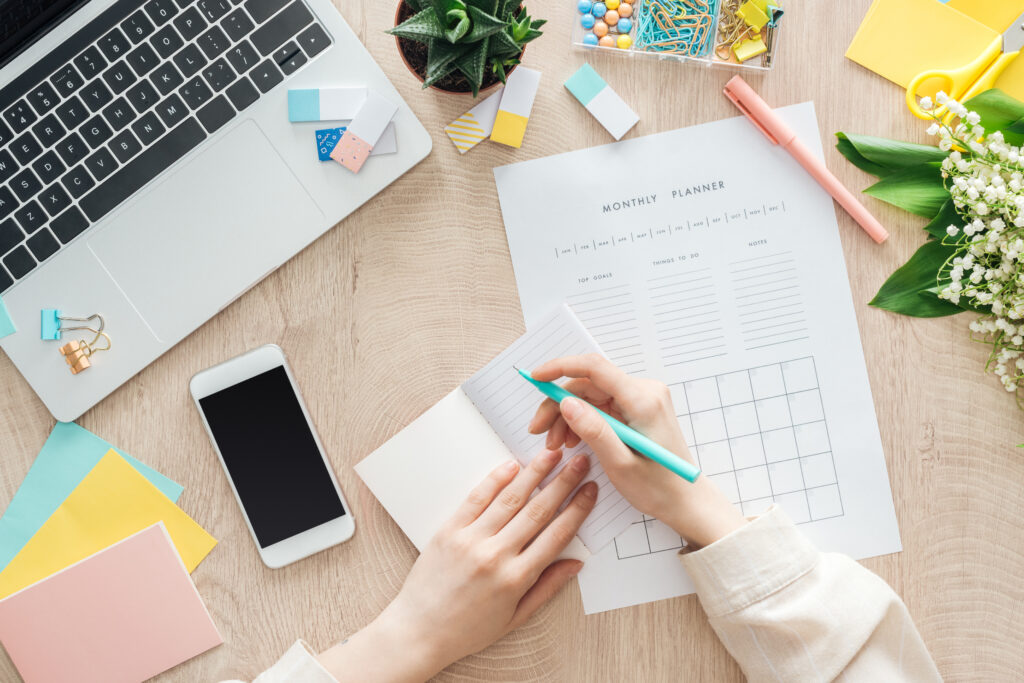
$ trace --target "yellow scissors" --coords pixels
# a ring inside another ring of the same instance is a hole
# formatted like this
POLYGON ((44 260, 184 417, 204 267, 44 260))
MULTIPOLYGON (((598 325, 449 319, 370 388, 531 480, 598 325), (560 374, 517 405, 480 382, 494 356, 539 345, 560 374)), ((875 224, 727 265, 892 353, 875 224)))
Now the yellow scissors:
POLYGON ((922 119, 931 119, 933 115, 949 120, 954 116, 942 106, 928 113, 920 107, 916 94, 925 83, 934 79, 942 84, 925 89, 933 94, 941 90, 961 102, 994 87, 999 87, 1013 97, 1024 100, 1024 60, 1017 60, 1024 45, 1024 14, 1021 14, 1002 35, 996 37, 980 56, 970 63, 958 69, 926 71, 917 75, 908 85, 906 93, 907 106, 914 115, 922 119))

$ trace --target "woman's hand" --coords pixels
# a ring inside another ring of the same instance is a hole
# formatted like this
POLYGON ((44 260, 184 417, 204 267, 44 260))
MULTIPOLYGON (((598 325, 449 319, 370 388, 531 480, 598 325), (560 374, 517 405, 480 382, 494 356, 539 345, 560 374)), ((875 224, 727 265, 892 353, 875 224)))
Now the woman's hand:
POLYGON ((473 491, 420 555, 398 596, 375 621, 347 641, 321 654, 320 661, 339 681, 424 681, 454 661, 480 650, 526 622, 534 612, 555 595, 582 567, 581 561, 556 559, 571 541, 596 502, 597 486, 593 481, 582 486, 559 514, 558 509, 579 485, 590 467, 586 456, 576 456, 537 496, 529 497, 561 460, 561 451, 545 451, 524 468, 511 461, 497 468, 473 491))
POLYGON ((703 476, 691 483, 626 447, 590 404, 615 417, 681 457, 693 461, 681 432, 668 388, 662 383, 647 379, 632 378, 599 354, 566 357, 550 361, 533 370, 530 376, 539 381, 553 381, 564 376, 571 378, 563 387, 585 400, 565 399, 560 405, 547 398, 541 405, 528 427, 532 433, 548 432, 547 448, 574 447, 582 439, 594 450, 613 484, 637 509, 666 523, 690 543, 701 546, 712 543, 745 523, 744 518, 713 483, 703 476))

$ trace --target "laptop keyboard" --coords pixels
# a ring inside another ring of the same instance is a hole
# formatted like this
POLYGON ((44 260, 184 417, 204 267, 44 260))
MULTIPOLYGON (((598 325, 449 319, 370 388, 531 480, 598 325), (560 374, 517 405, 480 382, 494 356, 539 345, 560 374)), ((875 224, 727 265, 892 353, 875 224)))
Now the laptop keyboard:
POLYGON ((301 0, 120 0, 0 91, 0 294, 12 286, 252 104, 291 75, 332 42, 301 0))

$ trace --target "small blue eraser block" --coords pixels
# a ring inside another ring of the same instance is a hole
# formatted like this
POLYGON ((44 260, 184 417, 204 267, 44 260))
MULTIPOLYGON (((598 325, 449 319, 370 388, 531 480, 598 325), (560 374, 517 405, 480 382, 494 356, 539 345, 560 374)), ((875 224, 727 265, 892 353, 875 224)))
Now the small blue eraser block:
POLYGON ((2 298, 0 298, 0 338, 8 336, 16 332, 17 328, 11 318, 2 298))
POLYGON ((41 340, 56 340, 60 339, 60 320, 59 322, 60 311, 53 309, 41 309, 41 340))
POLYGON ((320 101, 318 89, 294 89, 288 91, 288 107, 289 121, 293 122, 320 121, 320 101))
POLYGON ((318 157, 320 161, 331 161, 330 155, 340 140, 347 127, 340 127, 338 128, 323 129, 315 131, 317 144, 318 157))

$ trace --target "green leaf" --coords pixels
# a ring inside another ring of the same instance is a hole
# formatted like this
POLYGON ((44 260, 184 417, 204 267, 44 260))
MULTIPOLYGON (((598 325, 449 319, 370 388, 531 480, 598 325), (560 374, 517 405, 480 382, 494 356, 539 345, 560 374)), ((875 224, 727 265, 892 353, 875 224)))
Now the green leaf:
POLYGON ((422 4, 420 0, 405 0, 405 4, 409 6, 412 9, 414 13, 423 10, 422 4))
POLYGON ((427 8, 412 16, 401 24, 390 29, 387 33, 422 43, 428 43, 428 39, 444 39, 445 31, 432 8, 427 8))
POLYGON ((1024 144, 1024 103, 1008 95, 999 89, 994 88, 981 93, 963 104, 968 110, 977 112, 981 117, 981 123, 987 131, 1001 130, 1007 142, 1013 145, 1019 145, 1024 144))
POLYGON ((915 214, 929 218, 935 216, 950 195, 943 185, 938 163, 926 163, 900 170, 884 177, 878 182, 864 190, 865 193, 915 214))
POLYGON ((465 0, 467 5, 470 7, 474 7, 487 14, 496 15, 499 3, 498 0, 465 0))
POLYGON ((935 293, 937 285, 937 275, 945 262, 955 251, 955 247, 945 245, 938 241, 931 240, 927 242, 918 249, 908 262, 889 277, 869 304, 875 307, 914 317, 928 318, 952 315, 961 312, 961 308, 948 301, 939 299, 935 293))
POLYGON ((489 53, 492 58, 516 57, 522 52, 522 48, 506 31, 501 31, 491 36, 491 43, 489 53))
POLYGON ((891 173, 891 171, 882 166, 871 161, 862 155, 849 139, 846 134, 841 132, 836 133, 837 139, 836 147, 843 156, 859 169, 877 177, 882 177, 891 173))
POLYGON ((490 39, 485 37, 479 44, 475 45, 466 53, 458 58, 455 62, 455 66, 459 71, 465 75, 470 84, 474 97, 479 93, 479 89, 483 79, 485 66, 487 61, 487 50, 490 39))
POLYGON ((442 38, 431 42, 428 48, 428 56, 425 75, 425 81, 429 81, 428 86, 439 80, 454 70, 454 61, 471 48, 464 44, 452 44, 442 38))
POLYGON ((472 30, 467 38, 465 42, 475 42, 481 40, 487 37, 501 32, 505 25, 503 21, 474 7, 469 7, 469 13, 472 19, 472 30))
POLYGON ((872 136, 847 134, 841 132, 836 134, 838 139, 837 147, 854 165, 871 174, 882 177, 905 168, 929 162, 941 162, 949 154, 933 146, 910 143, 872 136))
MULTIPOLYGON (((938 213, 923 229, 932 237, 940 240, 945 239, 949 240, 947 229, 951 224, 961 229, 965 223, 956 210, 952 198, 948 198, 943 204, 938 213)), ((963 235, 961 230, 960 236, 962 239, 963 235)))

